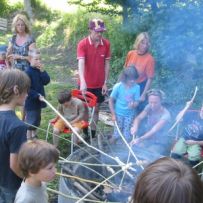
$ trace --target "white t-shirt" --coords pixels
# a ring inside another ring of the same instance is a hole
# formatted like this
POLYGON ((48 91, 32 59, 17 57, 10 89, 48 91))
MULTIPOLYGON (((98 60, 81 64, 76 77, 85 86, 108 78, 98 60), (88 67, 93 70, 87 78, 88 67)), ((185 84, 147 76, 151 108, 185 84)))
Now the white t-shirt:
POLYGON ((22 183, 16 195, 16 197, 14 203, 48 203, 48 195, 46 190, 46 186, 45 183, 42 183, 42 185, 38 187, 29 185, 27 183, 23 182, 22 183))

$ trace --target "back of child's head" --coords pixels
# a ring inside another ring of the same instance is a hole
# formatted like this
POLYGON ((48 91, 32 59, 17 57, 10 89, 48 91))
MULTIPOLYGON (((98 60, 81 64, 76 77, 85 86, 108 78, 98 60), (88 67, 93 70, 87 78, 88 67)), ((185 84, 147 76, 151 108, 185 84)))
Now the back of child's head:
POLYGON ((2 71, 0 71, 0 105, 10 103, 13 97, 23 93, 28 92, 28 91, 30 87, 30 80, 26 73, 17 69, 6 69, 2 71))
POLYGON ((20 149, 18 156, 19 166, 22 172, 24 177, 28 177, 29 175, 29 173, 35 174, 39 172, 39 170, 45 168, 48 164, 57 162, 59 157, 59 152, 56 148, 56 147, 51 144, 50 144, 45 141, 36 139, 36 140, 29 141, 23 144, 20 149))
POLYGON ((59 93, 57 97, 59 103, 62 104, 66 102, 69 102, 71 100, 72 94, 71 96, 71 91, 69 90, 63 90, 60 92, 59 93))
POLYGON ((203 185, 200 179, 195 171, 190 167, 182 162, 168 157, 164 157, 156 161, 148 166, 138 178, 136 185, 135 190, 133 197, 133 203, 182 203, 180 202, 187 203, 203 203, 203 185))
POLYGON ((123 72, 121 73, 120 80, 121 82, 125 83, 129 80, 136 80, 138 77, 139 76, 137 71, 134 65, 131 65, 123 69, 123 72))

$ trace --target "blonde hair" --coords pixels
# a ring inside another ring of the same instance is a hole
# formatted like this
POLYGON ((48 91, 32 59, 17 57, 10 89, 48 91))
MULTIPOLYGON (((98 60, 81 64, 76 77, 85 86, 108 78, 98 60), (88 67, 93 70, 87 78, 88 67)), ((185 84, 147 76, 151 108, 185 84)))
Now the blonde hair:
POLYGON ((34 49, 29 50, 28 55, 30 57, 35 57, 36 55, 40 55, 41 54, 39 49, 36 48, 34 49))
POLYGON ((25 26, 25 32, 28 34, 30 34, 31 30, 30 28, 30 24, 28 19, 25 15, 21 14, 17 14, 14 18, 12 24, 12 32, 13 32, 17 33, 17 29, 16 28, 17 22, 18 20, 22 20, 24 22, 25 26))
POLYGON ((150 41, 149 36, 147 32, 143 32, 141 33, 136 37, 133 47, 136 51, 137 50, 139 45, 141 41, 145 39, 147 42, 149 48, 150 44, 150 41))

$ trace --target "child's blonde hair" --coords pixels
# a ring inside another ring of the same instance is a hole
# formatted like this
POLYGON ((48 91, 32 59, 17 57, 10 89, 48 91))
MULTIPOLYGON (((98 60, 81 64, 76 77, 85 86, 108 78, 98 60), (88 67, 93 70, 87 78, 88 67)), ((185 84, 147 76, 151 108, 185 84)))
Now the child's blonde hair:
POLYGON ((26 73, 17 69, 7 69, 0 72, 0 105, 9 103, 16 94, 21 94, 28 91, 30 87, 30 80, 26 73), (18 93, 14 92, 14 88, 18 89, 18 93))
POLYGON ((39 49, 36 48, 34 49, 29 50, 28 55, 30 57, 34 57, 41 54, 39 49))

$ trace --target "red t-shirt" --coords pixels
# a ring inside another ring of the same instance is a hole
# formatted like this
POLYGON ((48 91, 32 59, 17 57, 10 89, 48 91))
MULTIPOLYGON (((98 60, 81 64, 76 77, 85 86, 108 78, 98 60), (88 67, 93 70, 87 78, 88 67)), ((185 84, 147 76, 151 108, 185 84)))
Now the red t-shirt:
POLYGON ((102 37, 100 44, 96 48, 89 37, 83 39, 78 43, 77 50, 77 59, 85 59, 85 65, 84 76, 87 87, 88 88, 100 88, 103 86, 105 79, 105 60, 109 60, 111 55, 110 50, 110 42, 102 37))
POLYGON ((138 72, 139 76, 136 82, 139 83, 140 83, 148 79, 149 78, 153 78, 154 76, 154 67, 155 63, 154 58, 150 55, 152 54, 147 53, 143 55, 139 55, 136 50, 132 50, 130 51, 129 51, 126 58, 125 64, 124 66, 126 67, 130 65, 135 65, 136 68, 138 72))
POLYGON ((6 64, 5 60, 0 60, 0 70, 6 69, 6 64))

